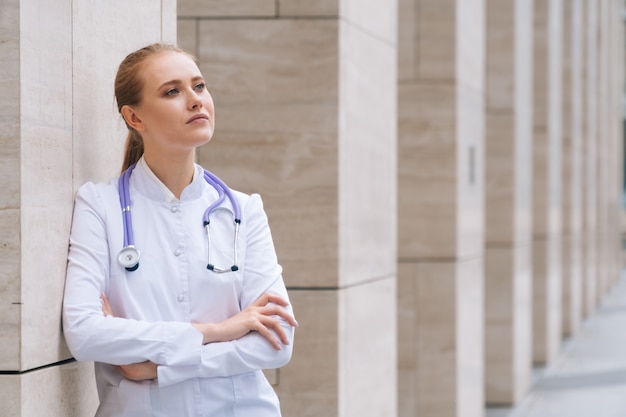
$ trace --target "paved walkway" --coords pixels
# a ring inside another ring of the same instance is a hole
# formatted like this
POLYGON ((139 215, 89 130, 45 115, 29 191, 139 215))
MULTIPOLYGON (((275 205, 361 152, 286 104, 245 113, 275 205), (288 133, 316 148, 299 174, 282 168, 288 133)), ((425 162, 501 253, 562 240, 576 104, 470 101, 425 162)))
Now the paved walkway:
POLYGON ((626 417, 626 274, 623 273, 621 279, 605 297, 595 312, 584 321, 574 337, 565 341, 558 357, 547 368, 535 370, 535 382, 527 395, 514 409, 490 408, 486 409, 486 417, 626 417))

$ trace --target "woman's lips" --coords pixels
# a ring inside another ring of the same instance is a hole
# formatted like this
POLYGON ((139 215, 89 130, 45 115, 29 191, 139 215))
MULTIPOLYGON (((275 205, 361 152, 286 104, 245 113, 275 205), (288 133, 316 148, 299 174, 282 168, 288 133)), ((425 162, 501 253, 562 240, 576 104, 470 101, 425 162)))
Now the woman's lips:
POLYGON ((204 114, 199 114, 192 116, 187 122, 187 124, 192 123, 198 121, 206 121, 208 120, 208 116, 204 114))

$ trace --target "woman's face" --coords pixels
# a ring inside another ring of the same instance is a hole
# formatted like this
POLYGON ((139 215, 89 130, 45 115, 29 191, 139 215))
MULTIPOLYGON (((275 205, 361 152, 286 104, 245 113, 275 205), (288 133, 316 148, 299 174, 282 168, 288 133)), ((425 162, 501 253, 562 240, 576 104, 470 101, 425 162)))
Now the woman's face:
POLYGON ((140 75, 144 83, 141 102, 132 109, 141 122, 137 129, 141 133, 146 151, 161 151, 170 153, 180 151, 187 152, 210 141, 214 131, 215 122, 214 115, 214 103, 199 69, 191 57, 183 53, 171 51, 166 51, 151 56, 143 62, 140 75))

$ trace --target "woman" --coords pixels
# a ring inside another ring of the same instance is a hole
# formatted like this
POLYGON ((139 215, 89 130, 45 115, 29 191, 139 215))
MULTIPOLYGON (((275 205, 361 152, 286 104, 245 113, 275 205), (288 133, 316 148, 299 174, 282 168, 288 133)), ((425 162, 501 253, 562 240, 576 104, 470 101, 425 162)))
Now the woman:
POLYGON ((77 360, 94 361, 100 405, 96 417, 185 416, 280 416, 279 402, 261 369, 283 367, 291 358, 295 323, 260 197, 220 188, 219 181, 194 163, 196 148, 210 141, 214 130, 214 104, 193 57, 172 45, 154 44, 129 54, 120 65, 115 82, 115 94, 119 110, 129 130, 123 169, 124 174, 106 184, 85 183, 77 192, 71 236, 64 302, 64 332, 69 348, 77 360))

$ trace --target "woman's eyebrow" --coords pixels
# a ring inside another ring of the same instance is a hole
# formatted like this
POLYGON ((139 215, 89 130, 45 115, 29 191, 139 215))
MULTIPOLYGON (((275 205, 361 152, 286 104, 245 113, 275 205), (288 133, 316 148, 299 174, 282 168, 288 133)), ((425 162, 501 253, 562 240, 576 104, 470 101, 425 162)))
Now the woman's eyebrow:
MULTIPOLYGON (((178 79, 174 79, 174 80, 167 81, 160 85, 158 89, 162 89, 164 87, 170 85, 178 85, 182 84, 182 81, 178 79)), ((197 82, 195 81, 203 80, 203 77, 199 75, 191 78, 191 82, 197 82)))

